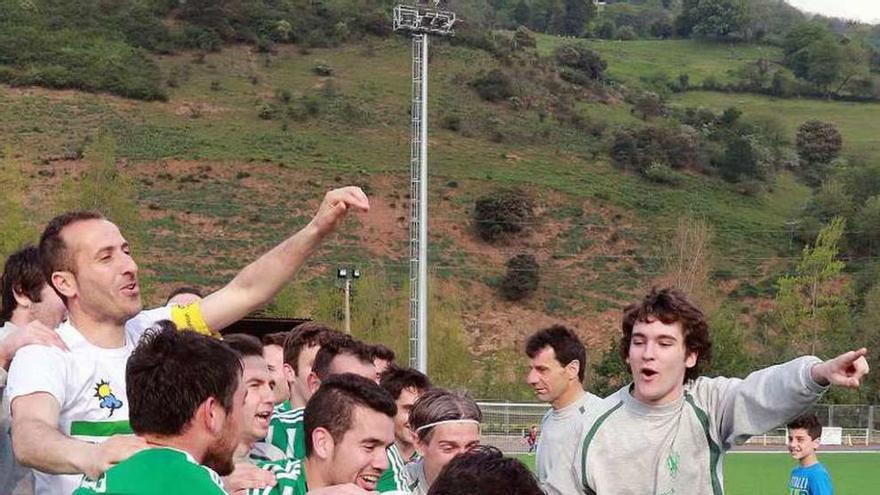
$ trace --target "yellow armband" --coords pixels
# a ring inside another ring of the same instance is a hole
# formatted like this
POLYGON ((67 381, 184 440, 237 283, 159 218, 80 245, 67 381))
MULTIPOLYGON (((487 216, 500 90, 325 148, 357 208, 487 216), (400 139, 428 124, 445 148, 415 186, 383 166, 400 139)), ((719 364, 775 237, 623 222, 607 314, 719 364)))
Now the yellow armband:
POLYGON ((185 306, 171 305, 171 318, 178 329, 185 330, 194 331, 200 334, 211 336, 219 337, 219 335, 211 330, 205 321, 201 311, 199 302, 197 301, 185 306))

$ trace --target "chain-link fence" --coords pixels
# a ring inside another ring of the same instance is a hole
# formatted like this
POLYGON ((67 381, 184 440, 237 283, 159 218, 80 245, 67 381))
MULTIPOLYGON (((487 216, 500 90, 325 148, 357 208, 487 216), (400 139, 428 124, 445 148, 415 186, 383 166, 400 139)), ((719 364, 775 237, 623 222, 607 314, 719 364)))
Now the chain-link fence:
MULTIPOLYGON (((528 452, 527 436, 530 428, 535 425, 540 426, 543 416, 550 409, 548 404, 522 403, 479 402, 483 415, 482 433, 484 442, 495 446, 506 452, 528 452)), ((834 405, 820 404, 813 407, 812 411, 816 414, 823 426, 841 428, 841 444, 845 446, 872 446, 880 445, 880 406, 860 405, 834 405)), ((753 437, 747 443, 751 445, 784 445, 788 436, 785 428, 778 428, 764 434, 753 437)))

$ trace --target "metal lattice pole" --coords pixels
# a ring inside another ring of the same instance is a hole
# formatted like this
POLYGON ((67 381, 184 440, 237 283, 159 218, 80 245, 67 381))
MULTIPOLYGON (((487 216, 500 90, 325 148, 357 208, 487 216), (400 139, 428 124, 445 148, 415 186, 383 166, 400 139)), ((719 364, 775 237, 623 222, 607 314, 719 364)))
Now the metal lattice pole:
POLYGON ((411 149, 410 167, 411 175, 409 278, 410 288, 409 311, 409 336, 410 366, 426 374, 428 365, 428 347, 427 343, 428 327, 427 318, 428 296, 427 265, 427 220, 428 194, 427 187, 428 71, 428 35, 454 35, 452 28, 456 20, 454 13, 439 9, 439 2, 435 1, 434 8, 410 5, 398 5, 394 10, 394 29, 412 32, 412 70, 411 149))

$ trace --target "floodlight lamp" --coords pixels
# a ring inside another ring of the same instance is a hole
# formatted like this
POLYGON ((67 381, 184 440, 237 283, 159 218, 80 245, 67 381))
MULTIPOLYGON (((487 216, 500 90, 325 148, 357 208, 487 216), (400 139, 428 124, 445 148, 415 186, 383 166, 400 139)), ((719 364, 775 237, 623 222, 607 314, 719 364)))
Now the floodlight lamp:
POLYGON ((348 277, 348 272, 347 268, 340 268, 337 270, 337 274, 338 278, 342 278, 343 279, 348 277))
POLYGON ((361 274, 360 270, 355 268, 355 269, 352 270, 352 278, 356 279, 360 278, 361 274))

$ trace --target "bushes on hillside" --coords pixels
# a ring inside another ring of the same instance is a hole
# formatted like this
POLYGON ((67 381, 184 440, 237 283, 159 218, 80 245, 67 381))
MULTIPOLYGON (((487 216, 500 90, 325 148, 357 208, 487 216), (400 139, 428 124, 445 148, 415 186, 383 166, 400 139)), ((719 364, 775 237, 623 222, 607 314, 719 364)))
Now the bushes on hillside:
POLYGON ((532 294, 537 290, 540 278, 539 265, 535 257, 529 254, 519 254, 509 259, 506 264, 507 268, 506 276, 501 280, 499 287, 500 295, 505 299, 509 301, 519 301, 526 298, 532 294))
POLYGON ((582 44, 570 44, 559 47, 555 52, 555 57, 558 63, 562 66, 578 72, 584 76, 587 80, 600 81, 604 79, 604 73, 607 68, 607 62, 601 58, 599 54, 582 44))
POLYGON ((482 73, 472 81, 470 84, 476 91, 482 99, 492 102, 502 101, 514 96, 513 84, 509 76, 499 69, 494 69, 486 73, 482 73))
POLYGON ((37 85, 59 89, 75 89, 94 92, 104 91, 131 98, 146 100, 163 100, 167 98, 162 86, 161 71, 143 50, 132 47, 120 41, 111 40, 99 35, 87 35, 67 30, 45 32, 25 27, 13 27, 0 24, 0 58, 6 65, 0 66, 0 81, 13 85, 37 85))
POLYGON ((800 126, 797 133, 797 147, 799 155, 804 162, 813 163, 821 163, 825 164, 830 162, 837 157, 842 147, 842 136, 834 124, 817 121, 808 121, 800 126))
POLYGON ((521 232, 534 217, 534 205, 530 198, 522 191, 515 189, 503 189, 477 199, 475 203, 474 214, 474 221, 477 234, 484 240, 488 242, 493 242, 504 236, 521 232))
POLYGON ((624 129, 617 132, 614 136, 611 148, 611 157, 617 165, 625 169, 637 171, 644 173, 651 165, 658 162, 669 166, 676 170, 695 165, 698 161, 698 138, 693 132, 689 132, 683 129, 673 129, 657 126, 649 126, 638 129, 624 129))

